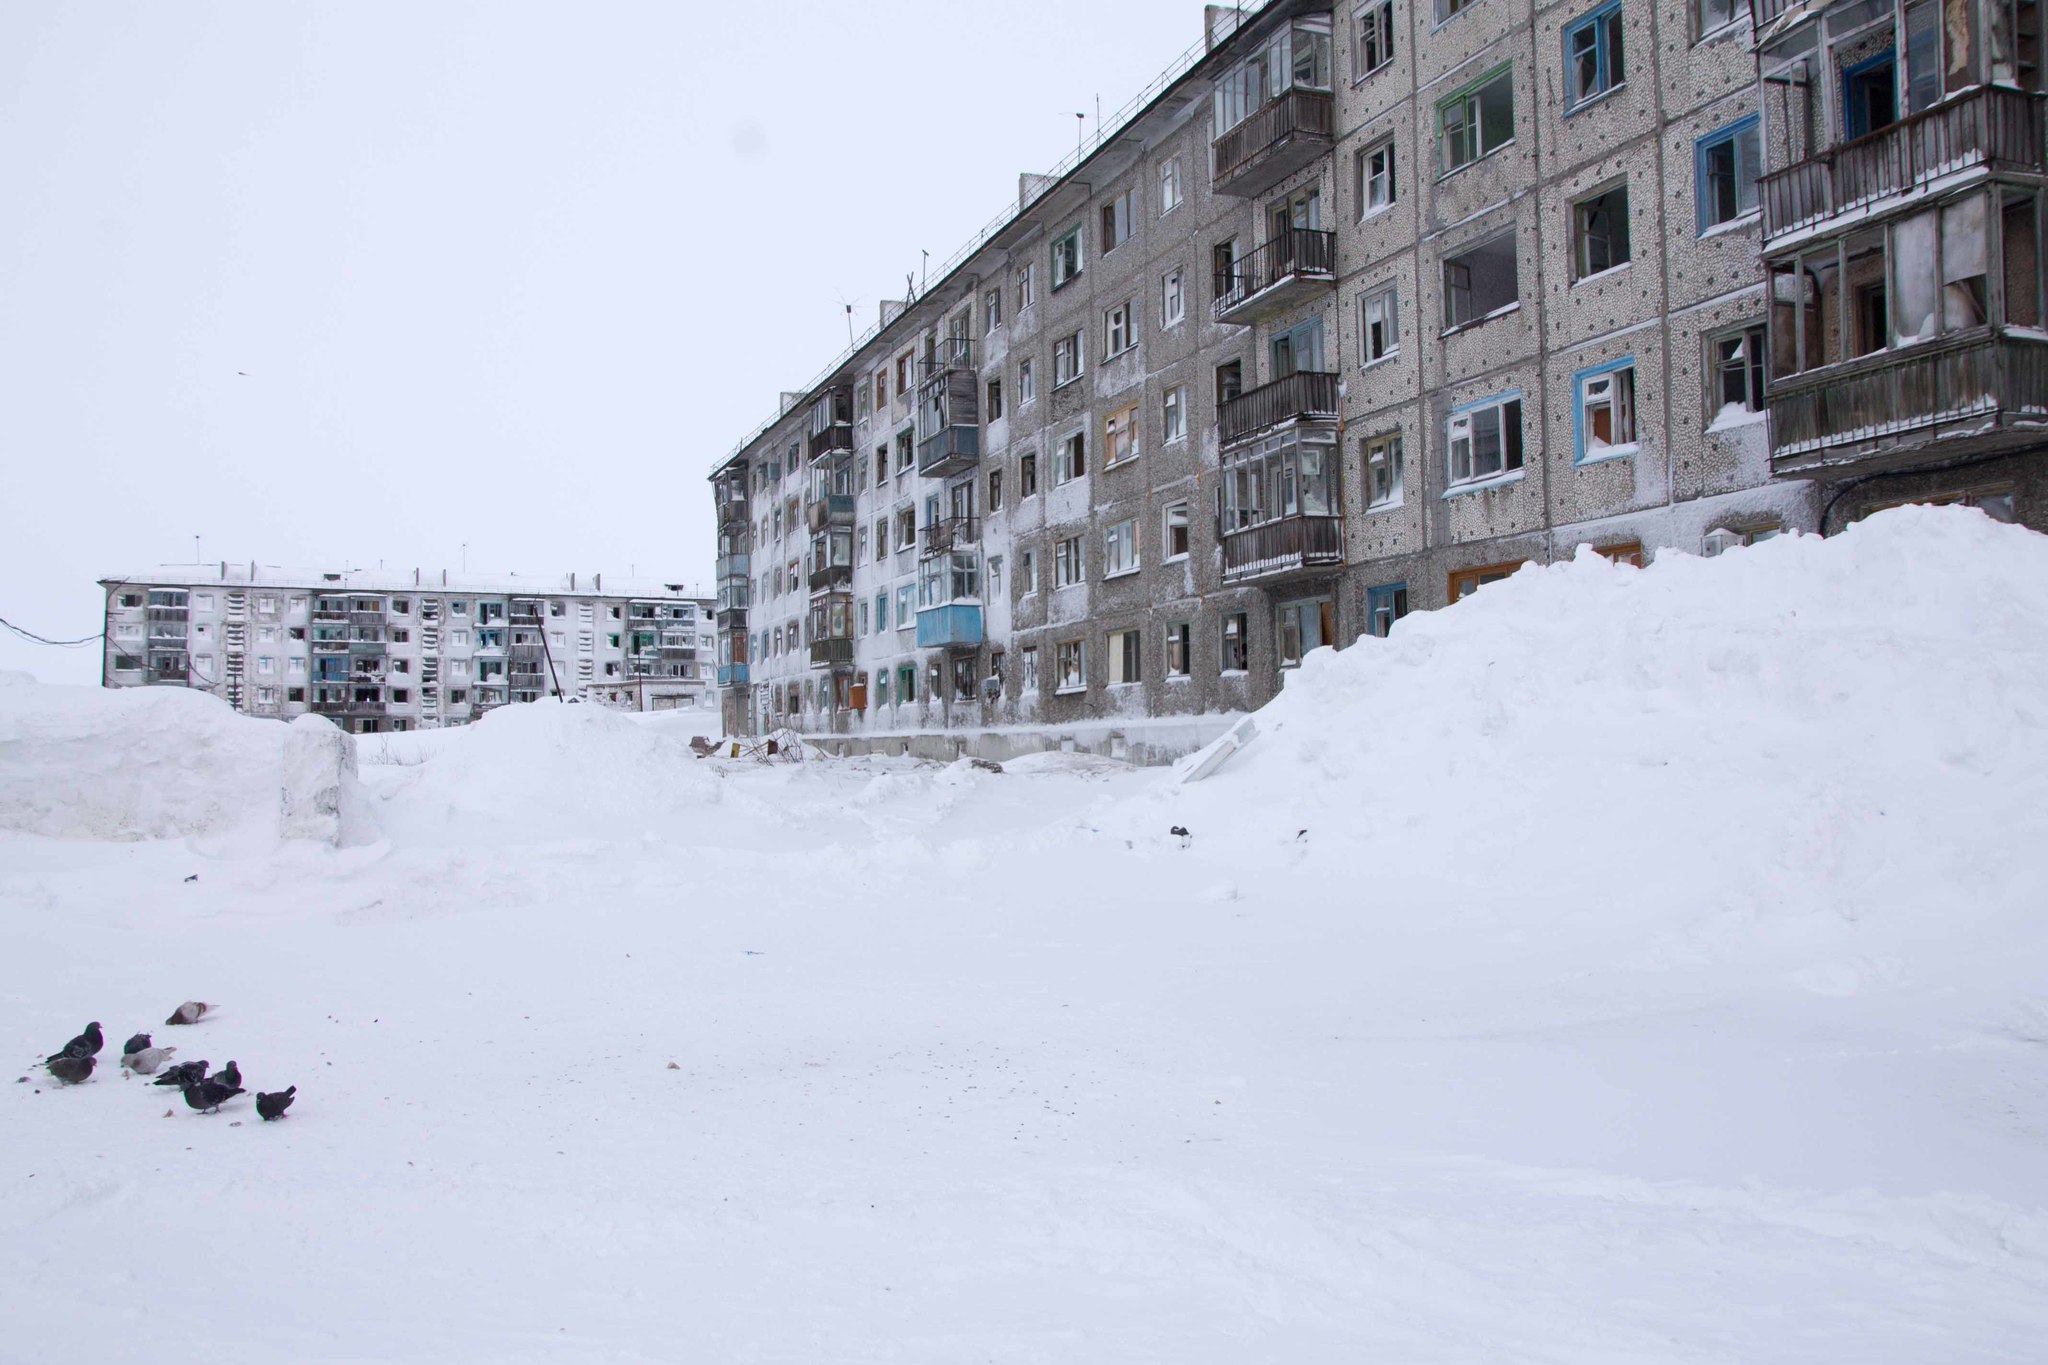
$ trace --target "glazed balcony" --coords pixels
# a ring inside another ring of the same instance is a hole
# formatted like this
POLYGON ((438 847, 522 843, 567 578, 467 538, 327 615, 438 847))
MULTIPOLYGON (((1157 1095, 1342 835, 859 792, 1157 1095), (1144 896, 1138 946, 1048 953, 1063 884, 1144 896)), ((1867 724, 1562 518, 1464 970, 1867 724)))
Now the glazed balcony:
POLYGON ((818 591, 850 584, 852 575, 852 567, 850 563, 828 563, 813 568, 808 575, 808 586, 811 591, 818 591))
POLYGON ((1223 580, 1230 585, 1321 572, 1344 564, 1342 517, 1297 515, 1226 533, 1223 537, 1223 580))
POLYGON ((1251 440, 1275 430, 1301 421, 1336 420, 1339 375, 1318 371, 1298 371, 1236 396, 1220 405, 1218 417, 1220 441, 1225 446, 1251 440))
POLYGON ((749 665, 746 663, 720 664, 716 671, 716 684, 720 687, 743 686, 749 683, 749 665))
POLYGON ((744 580, 750 575, 751 567, 750 554, 745 552, 721 556, 716 559, 714 567, 714 578, 722 583, 732 580, 744 580))
POLYGON ((1227 269, 1219 269, 1214 276, 1213 318, 1220 323, 1248 325, 1263 317, 1294 309, 1317 294, 1327 293, 1335 288, 1335 233, 1309 229, 1288 229, 1227 269))
POLYGON ((1250 198, 1265 192, 1281 180, 1331 152, 1334 141, 1333 97, 1329 92, 1293 87, 1262 106, 1212 142, 1212 189, 1218 193, 1250 198))
POLYGON ((2048 340, 1979 331, 1931 345, 1883 351, 1862 359, 1771 382, 1768 399, 1773 474, 1792 477, 1825 468, 1856 465, 1876 471, 1892 464, 1916 463, 1938 445, 1942 458, 1994 451, 2005 445, 2037 439, 2048 418, 2048 340))
POLYGON ((851 526, 856 518, 855 499, 852 494, 838 494, 834 493, 811 501, 806 504, 806 520, 810 530, 819 531, 831 526, 851 526))
POLYGON ((749 520, 749 509, 748 500, 744 491, 735 488, 720 490, 715 496, 718 523, 722 526, 743 523, 749 520))
POLYGON ((812 640, 809 645, 809 657, 812 667, 852 668, 854 653, 854 641, 849 638, 821 638, 812 640))
POLYGON ((1984 86, 1759 178, 1758 186, 1766 250, 1790 234, 1813 229, 1887 201, 1901 200, 1938 182, 1945 189, 1954 187, 1963 173, 2017 170, 2041 174, 2044 170, 2044 113, 2048 96, 2001 87, 1984 86))
POLYGON ((724 632, 745 632, 749 608, 745 605, 733 605, 720 608, 715 615, 715 625, 718 630, 724 632))
POLYGON ((978 543, 979 528, 977 519, 972 517, 951 517, 928 524, 922 531, 921 554, 925 557, 948 553, 959 547, 978 543))
POLYGON ((983 642, 983 612, 980 604, 957 602, 921 609, 916 614, 916 644, 918 648, 967 649, 977 647, 983 642))

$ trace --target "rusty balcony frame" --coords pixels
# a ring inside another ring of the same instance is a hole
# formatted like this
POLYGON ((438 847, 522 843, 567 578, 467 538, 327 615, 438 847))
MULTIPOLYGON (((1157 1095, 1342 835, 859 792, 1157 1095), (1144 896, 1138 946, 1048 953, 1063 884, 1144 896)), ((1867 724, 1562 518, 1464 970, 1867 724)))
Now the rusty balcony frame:
POLYGON ((1338 412, 1338 389, 1341 376, 1333 372, 1301 370, 1246 391, 1218 406, 1219 442, 1226 447, 1256 438, 1274 430, 1302 420, 1335 420, 1338 412))
POLYGON ((1233 264, 1229 270, 1218 267, 1213 276, 1212 319, 1220 323, 1251 323, 1258 315, 1295 306, 1306 295, 1335 288, 1336 234, 1331 231, 1290 227, 1233 264))
POLYGON ((920 558, 932 558, 964 546, 977 544, 979 539, 979 519, 969 516, 955 516, 941 519, 928 524, 921 531, 920 558))

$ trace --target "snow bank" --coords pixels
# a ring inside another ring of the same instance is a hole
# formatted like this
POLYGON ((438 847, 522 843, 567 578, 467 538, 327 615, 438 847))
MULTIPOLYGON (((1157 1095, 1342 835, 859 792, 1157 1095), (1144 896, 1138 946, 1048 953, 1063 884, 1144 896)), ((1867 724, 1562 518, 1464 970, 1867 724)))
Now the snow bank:
MULTIPOLYGON (((639 717, 589 705, 535 704, 498 708, 470 726, 426 738, 436 741, 389 749, 396 765, 384 774, 385 797, 380 819, 388 829, 428 836, 521 839, 558 834, 622 837, 671 824, 719 800, 717 774, 690 750, 689 739, 704 728, 698 715, 639 717)), ((372 749, 371 759, 388 756, 385 749, 372 749)))
POLYGON ((243 828, 274 831, 278 815, 280 769, 285 726, 239 716, 217 698, 178 687, 116 690, 36 684, 11 675, 0 683, 0 828, 61 837, 127 841, 212 834, 243 828))

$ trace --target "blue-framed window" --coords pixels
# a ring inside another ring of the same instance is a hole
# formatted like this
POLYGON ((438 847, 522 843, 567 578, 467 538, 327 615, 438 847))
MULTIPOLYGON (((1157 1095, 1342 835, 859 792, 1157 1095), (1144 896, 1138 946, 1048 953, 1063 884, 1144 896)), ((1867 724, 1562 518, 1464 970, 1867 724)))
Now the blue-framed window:
POLYGON ((1760 171, 1760 134, 1759 115, 1751 114, 1695 139, 1695 180, 1698 231, 1702 233, 1715 226, 1757 213, 1757 184, 1760 171))
POLYGON ((1366 632, 1373 637, 1385 638, 1390 634, 1393 623, 1409 613, 1409 595, 1406 581, 1368 587, 1367 594, 1366 632))
POLYGON ((1522 430, 1522 392, 1517 389, 1454 406, 1447 415, 1445 433, 1447 495, 1520 473, 1524 462, 1522 430))
POLYGON ((1635 382, 1635 361, 1631 355, 1580 369, 1572 375, 1574 464, 1590 463, 1632 455, 1638 448, 1635 382))
POLYGON ((1565 73, 1565 109, 1566 113, 1623 84, 1625 78, 1621 0, 1612 0, 1563 29, 1565 73))
POLYGON ((889 592, 885 590, 876 594, 874 610, 875 631, 879 633, 888 629, 889 615, 889 592))
POLYGON ((1843 136, 1845 140, 1857 138, 1896 122, 1898 116, 1897 67, 1894 49, 1889 47, 1882 52, 1844 68, 1840 74, 1844 108, 1843 136))

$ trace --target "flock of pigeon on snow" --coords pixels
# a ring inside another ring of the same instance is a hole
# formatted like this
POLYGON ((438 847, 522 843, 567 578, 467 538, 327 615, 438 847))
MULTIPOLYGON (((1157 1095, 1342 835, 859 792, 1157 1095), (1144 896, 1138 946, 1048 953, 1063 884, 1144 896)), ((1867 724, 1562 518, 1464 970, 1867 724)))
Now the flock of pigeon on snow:
MULTIPOLYGON (((237 1063, 231 1059, 222 1070, 209 1075, 206 1060, 165 1065, 177 1048, 154 1046, 150 1034, 138 1033, 124 1043, 120 1062, 125 1073, 148 1076, 163 1070, 153 1084, 179 1087, 189 1108, 204 1113, 218 1112, 225 1102, 245 1092, 237 1063)), ((104 1041, 99 1021, 93 1021, 78 1035, 45 1060, 46 1070, 64 1085, 80 1084, 91 1077, 104 1041)), ((284 1117, 295 1096, 295 1084, 280 1092, 257 1092, 254 1105, 264 1122, 284 1117)), ((205 1002, 186 1001, 165 1020, 167 1026, 195 1024, 211 1008, 205 1002)))

